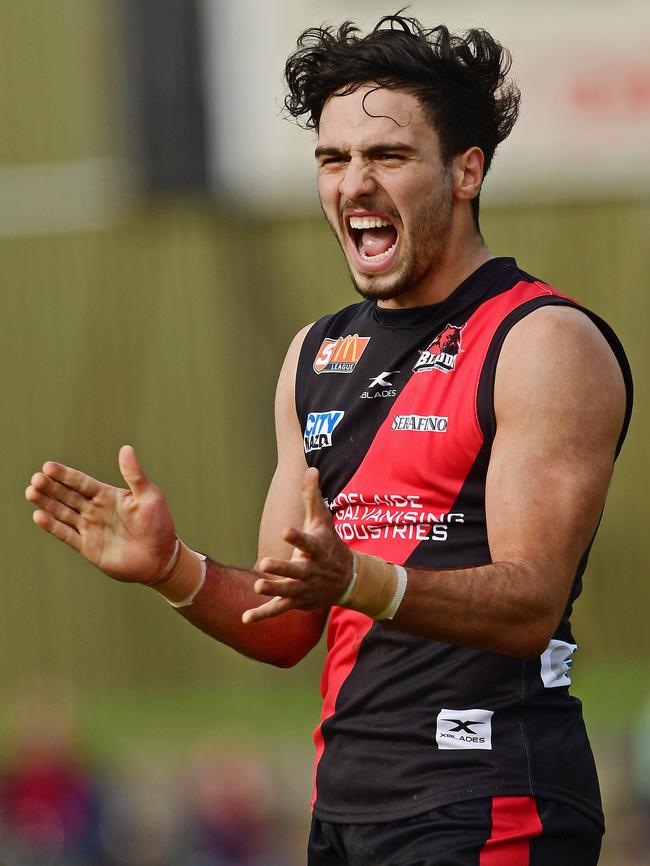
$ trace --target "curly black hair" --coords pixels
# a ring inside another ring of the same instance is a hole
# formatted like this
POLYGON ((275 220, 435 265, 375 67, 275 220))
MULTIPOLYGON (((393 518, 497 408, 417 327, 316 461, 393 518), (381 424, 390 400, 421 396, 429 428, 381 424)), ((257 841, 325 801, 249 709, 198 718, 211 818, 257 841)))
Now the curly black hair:
MULTIPOLYGON (((406 90, 416 96, 427 113, 439 136, 442 158, 446 162, 473 145, 479 147, 484 155, 484 175, 488 171, 497 145, 510 134, 518 115, 520 92, 515 83, 508 80, 511 63, 511 54, 484 29, 471 29, 460 35, 452 34, 444 24, 427 29, 417 19, 397 14, 383 16, 370 33, 362 37, 354 22, 346 21, 337 28, 325 25, 305 30, 298 39, 296 51, 286 60, 285 73, 289 91, 284 101, 286 112, 307 127, 317 130, 325 102, 335 94, 349 94, 365 83, 406 90)), ((478 197, 471 202, 478 227, 478 197)))

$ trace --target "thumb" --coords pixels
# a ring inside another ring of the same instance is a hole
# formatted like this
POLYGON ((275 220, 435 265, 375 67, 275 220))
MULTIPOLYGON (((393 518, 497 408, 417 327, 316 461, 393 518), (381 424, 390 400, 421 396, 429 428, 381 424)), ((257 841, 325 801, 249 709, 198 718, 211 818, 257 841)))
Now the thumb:
POLYGON ((136 496, 141 495, 146 492, 151 483, 141 466, 138 460, 133 447, 129 445, 123 445, 119 452, 118 461, 121 474, 132 492, 136 496))
POLYGON ((316 468, 311 467, 306 470, 303 481, 302 492, 307 522, 317 521, 330 518, 330 512, 323 500, 319 485, 319 473, 316 468))

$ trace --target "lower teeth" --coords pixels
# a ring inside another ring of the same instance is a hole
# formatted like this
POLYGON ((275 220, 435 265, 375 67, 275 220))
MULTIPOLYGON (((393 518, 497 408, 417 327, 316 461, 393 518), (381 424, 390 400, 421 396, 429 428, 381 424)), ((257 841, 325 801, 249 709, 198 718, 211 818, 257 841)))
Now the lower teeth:
POLYGON ((361 256, 364 260, 371 262, 379 262, 387 258, 393 251, 396 245, 396 241, 385 251, 379 254, 372 256, 368 256, 363 249, 361 245, 359 245, 358 249, 361 256))

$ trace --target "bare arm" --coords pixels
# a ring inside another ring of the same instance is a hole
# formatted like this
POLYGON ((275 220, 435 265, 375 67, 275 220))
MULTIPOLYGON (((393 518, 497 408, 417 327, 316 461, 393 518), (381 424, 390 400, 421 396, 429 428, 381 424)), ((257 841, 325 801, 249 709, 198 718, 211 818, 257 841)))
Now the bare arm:
MULTIPOLYGON (((486 489, 486 509, 492 564, 483 567, 443 571, 408 570, 409 582, 406 595, 390 627, 431 638, 521 656, 533 656, 544 650, 562 615, 580 557, 592 538, 603 507, 613 465, 613 458, 624 415, 625 393, 621 371, 604 338, 584 314, 570 308, 542 308, 523 319, 509 334, 502 349, 495 382, 496 435, 491 456, 486 489)), ((339 549, 339 570, 320 563, 331 562, 334 539, 326 553, 312 549, 311 569, 300 572, 291 564, 272 559, 260 563, 262 570, 302 580, 275 583, 275 593, 286 595, 290 604, 315 605, 319 596, 329 602, 341 595, 351 572, 341 577, 345 554, 339 549)), ((273 615, 273 601, 258 609, 255 616, 273 615)), ((272 583, 262 579, 255 586, 259 592, 269 592, 272 583)))
MULTIPOLYGON (((319 640, 326 620, 327 610, 306 611, 293 609, 281 617, 257 622, 242 622, 242 615, 248 609, 257 607, 263 599, 253 589, 254 581, 261 576, 259 572, 234 569, 209 560, 206 584, 191 606, 180 611, 185 618, 204 631, 241 652, 262 661, 287 666, 299 661, 319 640)), ((301 487, 306 468, 301 432, 296 413, 294 392, 297 361, 307 327, 296 336, 289 349, 278 382, 275 413, 278 462, 267 496, 260 525, 258 549, 260 558, 267 556, 291 558, 293 550, 282 534, 287 526, 303 526, 305 514, 301 487)))
MULTIPOLYGON (((130 445, 120 450, 120 469, 129 489, 117 488, 103 483, 77 470, 49 461, 34 475, 26 492, 27 499, 38 507, 33 516, 35 524, 75 549, 108 575, 123 582, 151 584, 160 576, 173 553, 175 544, 174 524, 163 493, 145 474, 130 445)), ((192 623, 217 639, 256 659, 281 666, 293 665, 308 652, 320 638, 326 617, 326 611, 306 612, 294 609, 281 619, 255 624, 243 624, 242 613, 262 601, 252 588, 259 572, 235 568, 208 561, 207 579, 192 605, 179 611, 192 623)), ((303 524, 305 516, 301 485, 306 466, 294 401, 295 370, 306 328, 292 342, 281 372, 276 395, 276 424, 278 443, 278 464, 268 495, 261 524, 259 543, 260 555, 289 556, 293 548, 282 538, 281 527, 303 524)))

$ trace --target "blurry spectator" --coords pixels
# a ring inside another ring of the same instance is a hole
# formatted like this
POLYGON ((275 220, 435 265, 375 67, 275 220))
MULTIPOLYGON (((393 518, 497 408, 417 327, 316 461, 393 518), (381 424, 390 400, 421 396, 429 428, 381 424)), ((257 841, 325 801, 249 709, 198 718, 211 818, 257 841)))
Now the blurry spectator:
POLYGON ((193 852, 187 866, 289 866, 286 856, 280 854, 280 824, 277 807, 281 798, 266 760, 260 755, 231 753, 227 755, 207 744, 197 749, 188 770, 187 781, 187 800, 191 812, 192 838, 190 844, 193 852))
POLYGON ((40 679, 30 683, 7 710, 8 736, 6 756, 0 775, 0 857, 12 866, 78 866, 94 866, 97 853, 97 800, 93 774, 83 758, 77 741, 74 703, 70 691, 58 681, 40 679))
POLYGON ((295 809, 293 798, 284 796, 266 758, 250 752, 225 754, 213 740, 200 744, 181 764, 139 747, 122 756, 110 772, 97 776, 80 745, 75 702, 68 686, 53 679, 39 678, 31 681, 5 708, 7 735, 3 743, 3 759, 0 765, 0 866, 294 866, 304 861, 287 853, 295 809))
POLYGON ((102 866, 185 866, 187 861, 183 855, 183 842, 185 822, 185 812, 179 797, 177 781, 178 769, 153 754, 123 754, 120 766, 115 769, 105 788, 100 829, 100 844, 102 855, 102 866))

